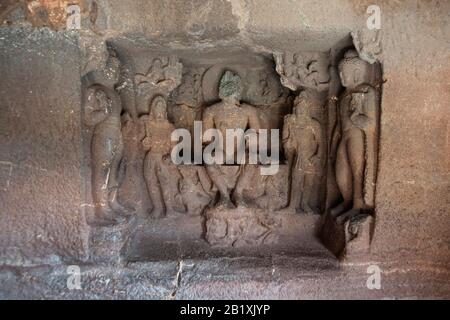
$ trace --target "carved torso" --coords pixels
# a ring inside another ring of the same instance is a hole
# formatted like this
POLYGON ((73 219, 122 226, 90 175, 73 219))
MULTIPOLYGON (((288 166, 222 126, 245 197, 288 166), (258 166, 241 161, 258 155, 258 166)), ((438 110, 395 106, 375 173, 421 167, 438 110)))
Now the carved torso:
POLYGON ((227 103, 223 101, 208 108, 205 112, 203 117, 204 129, 215 128, 221 132, 224 140, 223 147, 226 151, 226 130, 229 129, 233 130, 236 129, 240 129, 245 130, 249 128, 257 130, 260 128, 259 120, 255 107, 245 104, 239 104, 239 105, 227 103))
POLYGON ((289 133, 289 136, 284 144, 286 149, 290 149, 290 152, 295 152, 297 159, 295 166, 302 168, 309 165, 311 160, 317 153, 318 143, 316 133, 317 135, 317 126, 321 125, 314 119, 307 117, 299 117, 295 115, 288 115, 285 119, 285 125, 289 133))
POLYGON ((171 135, 175 127, 168 121, 164 122, 160 122, 152 121, 147 124, 147 136, 151 143, 150 147, 149 152, 153 154, 170 154, 172 145, 171 142, 171 135))
POLYGON ((185 104, 180 104, 172 107, 172 117, 177 128, 187 128, 193 131, 194 121, 201 120, 201 107, 194 106, 190 106, 185 104))
POLYGON ((108 98, 106 104, 107 111, 107 115, 105 119, 96 126, 94 133, 97 133, 99 127, 108 127, 112 129, 116 129, 120 131, 121 125, 121 113, 122 109, 119 96, 114 90, 108 90, 104 93, 106 93, 108 98))
POLYGON ((251 109, 249 109, 254 107, 244 104, 240 105, 228 104, 224 102, 217 103, 219 104, 214 105, 207 109, 206 113, 209 113, 213 120, 215 128, 221 131, 225 138, 226 135, 226 129, 242 129, 244 130, 248 127, 251 109))
POLYGON ((87 91, 91 91, 90 95, 86 91, 87 98, 85 114, 86 123, 91 126, 95 126, 94 131, 94 135, 115 136, 122 136, 116 133, 121 131, 121 119, 122 105, 119 95, 114 88, 114 84, 111 79, 108 78, 103 71, 94 71, 89 73, 83 78, 83 82, 87 91), (98 99, 95 96, 97 91, 100 91, 104 93, 104 99, 98 99), (92 100, 98 100, 95 102, 92 100))
POLYGON ((352 91, 348 90, 343 93, 340 104, 340 112, 342 131, 345 132, 354 129, 368 130, 369 128, 363 125, 364 123, 375 122, 375 119, 371 116, 376 114, 377 99, 376 90, 369 85, 361 85, 352 91), (358 122, 357 120, 358 116, 362 121, 358 122), (365 117, 367 121, 364 121, 365 117))

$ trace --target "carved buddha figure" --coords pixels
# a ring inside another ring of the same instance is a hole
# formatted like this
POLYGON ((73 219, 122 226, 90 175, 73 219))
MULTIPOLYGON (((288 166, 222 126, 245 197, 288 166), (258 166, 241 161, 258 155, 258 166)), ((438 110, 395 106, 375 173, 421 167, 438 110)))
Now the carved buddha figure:
MULTIPOLYGON (((222 77, 219 86, 219 97, 221 101, 207 108, 203 115, 203 128, 205 133, 207 129, 214 128, 220 131, 225 140, 227 129, 253 129, 258 130, 260 127, 259 119, 255 107, 245 104, 240 104, 240 99, 242 90, 240 77, 227 70, 222 77)), ((223 177, 219 165, 207 165, 207 171, 220 193, 220 203, 230 208, 234 207, 229 192, 229 186, 223 177)), ((253 170, 247 170, 242 167, 233 196, 236 203, 242 202, 242 195, 243 189, 253 174, 253 170)), ((226 141, 224 140, 223 149, 214 151, 224 153, 225 160, 226 141)), ((203 141, 208 143, 211 141, 203 141)))
POLYGON ((178 170, 171 160, 170 155, 172 148, 174 144, 171 140, 171 135, 175 128, 173 124, 168 121, 166 101, 162 96, 156 96, 153 100, 150 107, 150 113, 146 122, 146 136, 142 142, 144 148, 147 152, 144 162, 144 174, 149 194, 153 205, 152 216, 157 217, 165 216, 167 211, 174 212, 172 211, 184 212, 185 210, 179 190, 179 181, 181 177, 178 170))
POLYGON ((318 102, 309 97, 304 92, 295 99, 293 114, 285 116, 282 139, 285 153, 290 170, 290 186, 289 209, 295 212, 311 213, 315 212, 311 206, 311 199, 316 191, 315 184, 321 173, 324 165, 324 152, 326 145, 324 139, 323 129, 319 121, 312 117, 313 109, 317 107, 318 102))
POLYGON ((360 58, 355 50, 349 50, 345 55, 343 59, 339 64, 339 72, 342 84, 346 89, 339 100, 340 140, 337 152, 336 163, 336 180, 343 199, 343 202, 330 211, 333 216, 343 215, 342 219, 356 215, 363 210, 370 210, 374 208, 374 196, 377 166, 378 140, 380 109, 379 92, 372 84, 375 77, 375 65, 371 65, 360 58))

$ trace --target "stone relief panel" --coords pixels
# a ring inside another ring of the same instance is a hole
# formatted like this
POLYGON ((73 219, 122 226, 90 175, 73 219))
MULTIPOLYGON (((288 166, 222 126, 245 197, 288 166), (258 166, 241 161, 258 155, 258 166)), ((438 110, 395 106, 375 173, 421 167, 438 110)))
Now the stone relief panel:
POLYGON ((144 56, 139 55, 134 56, 125 48, 120 46, 116 49, 120 54, 123 65, 121 72, 123 80, 117 88, 122 98, 124 109, 130 111, 124 112, 122 117, 124 134, 128 142, 123 163, 124 170, 124 181, 119 193, 119 198, 123 203, 127 203, 132 207, 142 216, 147 216, 154 208, 151 197, 153 193, 149 192, 149 186, 143 174, 145 170, 145 157, 149 155, 143 142, 149 132, 148 117, 153 114, 151 106, 156 97, 160 97, 166 101, 174 89, 181 83, 182 65, 176 57, 165 55, 158 55, 152 52, 144 56))
MULTIPOLYGON (((274 244, 278 243, 286 229, 308 216, 324 214, 336 223, 345 223, 352 219, 363 220, 360 215, 372 215, 374 209, 380 113, 380 66, 363 61, 355 50, 347 50, 337 67, 332 66, 326 53, 275 53, 275 63, 246 67, 233 61, 228 69, 225 62, 208 64, 208 60, 185 63, 174 55, 141 54, 135 58, 129 51, 110 46, 105 69, 92 71, 82 78, 85 125, 91 128, 91 184, 94 213, 90 223, 94 226, 111 226, 135 219, 151 224, 156 221, 171 234, 174 221, 194 221, 203 226, 203 233, 198 237, 215 247, 235 247, 274 244), (225 138, 229 129, 256 134, 253 141, 249 135, 244 141, 244 162, 237 162, 237 156, 229 158, 226 152, 228 146, 237 147, 234 141, 222 140, 206 133, 213 129, 225 138), (249 150, 254 147, 269 154, 279 153, 278 169, 272 174, 263 176, 261 169, 268 166, 260 159, 251 164, 249 150), (180 140, 171 139, 175 129, 185 130, 193 147, 185 150, 188 161, 175 163, 172 152, 180 140), (193 163, 194 151, 212 151, 212 162, 193 163), (328 203, 328 180, 336 181, 336 201, 328 203), (194 126, 197 122, 201 124, 200 140, 196 142, 194 126), (261 130, 270 130, 266 138, 261 137, 261 130), (220 153, 225 162, 216 162, 220 153), (270 143, 264 147, 264 138, 270 143), (277 137, 271 130, 279 131, 277 137)), ((352 220, 350 230, 368 230, 352 220)))

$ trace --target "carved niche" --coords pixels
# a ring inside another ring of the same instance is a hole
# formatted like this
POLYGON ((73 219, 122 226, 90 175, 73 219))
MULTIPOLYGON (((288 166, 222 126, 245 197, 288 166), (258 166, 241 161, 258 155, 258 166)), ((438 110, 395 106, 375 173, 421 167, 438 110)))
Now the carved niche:
POLYGON ((198 226, 197 239, 215 247, 235 247, 263 245, 282 245, 289 233, 312 221, 319 223, 320 214, 326 215, 325 233, 334 234, 344 229, 348 231, 345 239, 358 237, 350 234, 361 232, 365 216, 371 217, 374 211, 380 113, 379 66, 363 61, 355 50, 348 50, 336 67, 332 66, 328 54, 313 52, 274 54, 275 66, 262 59, 263 66, 240 64, 234 60, 227 69, 225 57, 217 65, 208 59, 191 61, 185 67, 177 56, 151 53, 135 57, 128 51, 109 46, 109 56, 104 69, 90 72, 82 78, 85 123, 91 130, 90 150, 92 179, 90 183, 94 210, 91 225, 98 226, 124 224, 131 217, 170 236, 184 231, 172 229, 190 225, 198 226), (235 148, 235 141, 224 140, 222 144, 214 144, 217 137, 205 134, 213 129, 226 138, 228 129, 255 133, 255 140, 248 136, 243 140, 244 162, 237 162, 237 156, 228 159, 226 152, 228 146, 235 148), (187 162, 174 163, 172 152, 179 141, 173 140, 172 134, 178 128, 190 134, 191 142, 200 144, 186 152, 187 162), (278 153, 277 171, 266 176, 260 172, 269 165, 261 157, 251 164, 249 151, 252 147, 271 156, 278 153), (194 152, 213 150, 214 160, 221 153, 227 162, 192 162, 194 152), (335 181, 337 192, 336 201, 331 201, 329 183, 335 181), (201 125, 201 138, 196 140, 194 127, 197 120, 201 125), (269 130, 270 134, 263 136, 264 130, 269 130), (265 147, 262 139, 269 141, 265 147))

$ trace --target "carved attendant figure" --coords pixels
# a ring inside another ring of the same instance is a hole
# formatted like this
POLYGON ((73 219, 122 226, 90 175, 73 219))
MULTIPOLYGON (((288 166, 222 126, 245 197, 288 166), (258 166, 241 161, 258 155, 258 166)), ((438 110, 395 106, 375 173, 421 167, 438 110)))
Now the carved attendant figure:
POLYGON ((376 65, 372 65, 360 59, 356 51, 350 50, 345 55, 339 66, 339 71, 342 84, 346 89, 340 99, 339 112, 341 137, 337 152, 336 165, 336 179, 344 201, 330 212, 335 216, 343 214, 342 219, 354 216, 362 210, 372 210, 374 206, 374 197, 377 167, 378 142, 380 109, 379 92, 371 83, 376 76, 376 65))
POLYGON ((119 184, 118 177, 119 166, 123 155, 123 145, 121 131, 121 101, 119 96, 115 89, 115 85, 118 81, 119 71, 119 61, 113 51, 111 50, 105 69, 101 71, 92 71, 82 78, 83 92, 83 97, 85 109, 85 123, 90 126, 95 126, 91 144, 92 170, 92 192, 95 209, 95 219, 94 224, 105 225, 113 224, 118 221, 119 217, 117 213, 122 213, 126 209, 118 203, 117 196, 117 192, 119 184))
POLYGON ((320 122, 315 119, 310 115, 315 102, 302 93, 296 99, 294 103, 294 110, 292 115, 287 115, 285 118, 282 137, 285 153, 291 172, 289 209, 295 212, 299 211, 305 213, 313 213, 314 211, 311 207, 311 198, 315 190, 314 185, 316 180, 322 171, 324 164, 324 152, 326 145, 324 139, 323 130, 320 122))
MULTIPOLYGON (((248 128, 256 130, 260 129, 259 119, 255 108, 247 104, 240 104, 241 90, 241 80, 239 76, 227 70, 222 77, 219 86, 219 97, 222 101, 207 108, 203 116, 203 127, 205 131, 211 128, 216 128, 221 132, 224 139, 224 150, 216 150, 216 152, 224 152, 226 149, 226 129, 241 129, 245 131, 248 128)), ((207 171, 220 193, 220 203, 225 205, 231 208, 234 207, 229 192, 229 187, 222 175, 219 165, 207 165, 207 171)), ((253 170, 245 170, 242 165, 241 173, 234 191, 233 197, 236 203, 242 202, 242 193, 244 187, 253 174, 253 170)), ((204 141, 208 143, 211 141, 204 141)))
POLYGON ((183 203, 183 200, 179 191, 179 181, 181 176, 178 170, 170 158, 171 150, 174 144, 171 140, 171 135, 175 128, 173 124, 169 122, 167 118, 166 101, 162 96, 156 96, 151 103, 146 129, 146 137, 142 142, 144 148, 147 152, 144 162, 144 174, 147 186, 153 206, 152 215, 155 217, 161 217, 165 216, 167 211, 174 211, 183 212, 186 210, 183 203))

